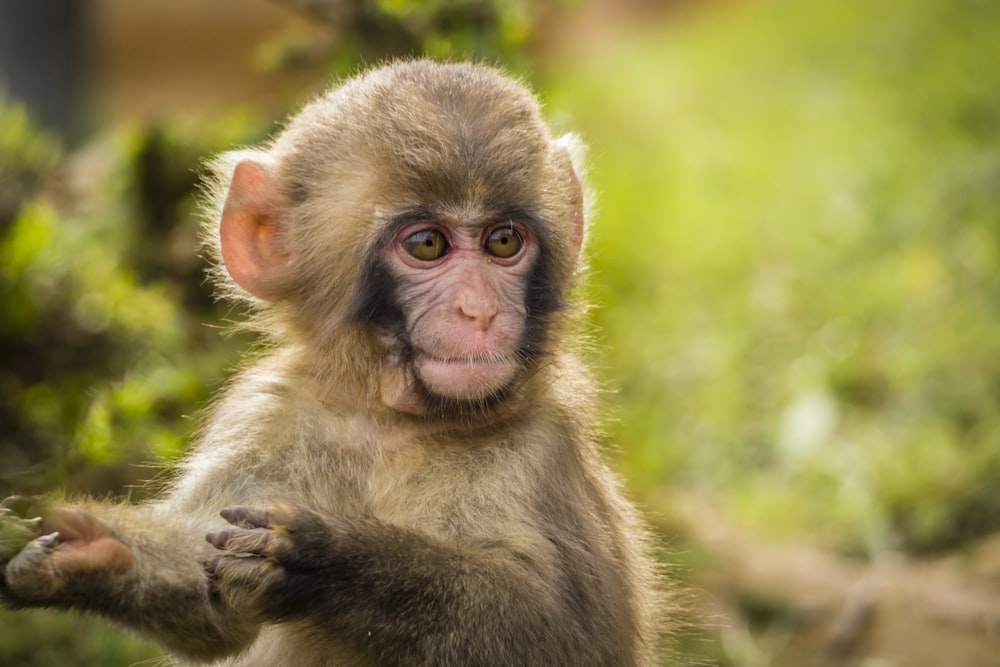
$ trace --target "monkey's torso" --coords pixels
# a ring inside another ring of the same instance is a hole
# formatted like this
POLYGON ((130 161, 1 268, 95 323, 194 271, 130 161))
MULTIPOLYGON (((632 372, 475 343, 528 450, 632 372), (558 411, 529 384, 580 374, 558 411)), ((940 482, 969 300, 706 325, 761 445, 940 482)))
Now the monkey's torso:
MULTIPOLYGON (((610 473, 602 466, 595 469, 594 444, 583 438, 580 422, 565 413, 530 409, 520 412, 515 421, 463 427, 450 423, 445 429, 431 420, 418 428, 351 412, 345 405, 327 405, 297 389, 297 379, 270 371, 266 361, 258 371, 248 372, 226 396, 215 414, 241 414, 240 420, 208 422, 199 446, 184 466, 188 470, 165 503, 174 511, 191 512, 198 528, 225 523, 203 509, 245 503, 264 505, 290 502, 332 517, 373 519, 421 535, 433 543, 462 551, 510 554, 542 581, 567 588, 563 594, 602 609, 600 617, 589 619, 588 631, 615 637, 617 660, 606 664, 635 664, 629 629, 641 607, 643 591, 631 590, 635 576, 648 576, 636 560, 638 548, 619 528, 633 521, 610 473), (245 433, 246 411, 255 412, 254 423, 274 426, 245 433)), ((364 655, 342 642, 330 641, 330 632, 310 621, 266 625, 256 640, 242 654, 220 661, 218 665, 339 665, 368 664, 364 655), (324 657, 316 658, 315 643, 325 643, 324 657)), ((495 614, 510 613, 498 605, 495 614)))

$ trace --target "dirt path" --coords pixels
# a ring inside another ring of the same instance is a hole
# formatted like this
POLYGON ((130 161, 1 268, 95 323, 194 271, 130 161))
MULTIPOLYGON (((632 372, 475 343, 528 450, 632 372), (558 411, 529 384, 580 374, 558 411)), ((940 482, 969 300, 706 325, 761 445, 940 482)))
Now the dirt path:
POLYGON ((808 546, 767 546, 740 533, 718 515, 699 506, 682 510, 693 543, 707 552, 712 566, 695 574, 696 598, 708 624, 716 627, 721 650, 732 664, 750 667, 776 666, 799 667, 855 665, 870 667, 1000 667, 1000 536, 984 541, 965 556, 919 562, 888 554, 871 563, 839 557, 808 546))

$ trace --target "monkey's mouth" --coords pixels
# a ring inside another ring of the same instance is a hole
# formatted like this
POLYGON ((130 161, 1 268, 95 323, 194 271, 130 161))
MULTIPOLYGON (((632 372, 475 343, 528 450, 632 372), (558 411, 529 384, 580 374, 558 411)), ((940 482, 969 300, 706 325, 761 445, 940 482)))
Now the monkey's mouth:
POLYGON ((511 383, 517 373, 518 365, 514 359, 503 355, 439 357, 421 352, 416 355, 413 361, 414 373, 431 393, 442 397, 460 400, 476 400, 486 398, 503 390, 511 383))

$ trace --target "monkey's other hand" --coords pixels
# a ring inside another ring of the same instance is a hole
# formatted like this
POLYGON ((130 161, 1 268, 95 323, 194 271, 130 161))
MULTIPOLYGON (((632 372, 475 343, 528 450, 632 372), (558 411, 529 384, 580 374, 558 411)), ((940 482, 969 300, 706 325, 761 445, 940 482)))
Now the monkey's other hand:
POLYGON ((0 534, 3 544, 0 548, 0 563, 6 562, 0 581, 0 598, 13 607, 52 602, 71 580, 96 582, 96 574, 125 572, 135 567, 135 562, 131 550, 116 538, 109 527, 91 514, 77 508, 53 507, 35 499, 13 497, 4 500, 0 508, 0 534), (36 516, 30 520, 22 516, 36 516))
POLYGON ((313 574, 325 564, 333 547, 333 538, 328 525, 314 512, 289 506, 280 505, 266 509, 236 506, 223 509, 220 515, 233 526, 207 533, 206 540, 220 551, 207 561, 206 569, 212 581, 214 591, 224 603, 233 608, 242 609, 263 620, 277 620, 308 611, 304 609, 288 609, 284 603, 292 589, 314 580, 313 574))

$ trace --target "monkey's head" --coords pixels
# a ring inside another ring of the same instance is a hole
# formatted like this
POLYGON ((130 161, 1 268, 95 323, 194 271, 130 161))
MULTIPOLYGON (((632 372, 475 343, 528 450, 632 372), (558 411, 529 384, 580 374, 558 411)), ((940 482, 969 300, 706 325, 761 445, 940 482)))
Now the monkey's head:
POLYGON ((574 163, 581 149, 573 136, 554 138, 541 117, 536 99, 520 84, 484 66, 417 61, 392 64, 345 82, 300 111, 266 149, 228 153, 215 162, 217 215, 210 235, 219 260, 215 274, 229 293, 261 307, 274 334, 295 338, 322 363, 378 365, 378 373, 362 367, 355 372, 377 377, 381 399, 392 408, 420 415, 471 406, 480 411, 515 395, 545 359, 577 265, 584 232, 584 191, 574 163))

